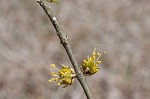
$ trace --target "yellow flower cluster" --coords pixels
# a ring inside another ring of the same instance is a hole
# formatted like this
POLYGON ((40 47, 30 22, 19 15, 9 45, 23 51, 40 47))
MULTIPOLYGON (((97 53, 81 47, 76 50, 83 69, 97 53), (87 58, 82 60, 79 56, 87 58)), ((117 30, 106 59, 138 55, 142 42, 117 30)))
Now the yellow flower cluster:
POLYGON ((64 85, 63 88, 67 87, 67 86, 71 85, 76 75, 75 74, 73 70, 74 69, 72 69, 69 67, 64 65, 63 64, 61 69, 56 68, 55 64, 53 64, 49 65, 58 71, 57 73, 53 72, 51 72, 51 75, 55 77, 53 79, 52 77, 49 81, 49 82, 53 82, 54 81, 58 82, 57 85, 64 85))
MULTIPOLYGON (((99 59, 102 54, 100 52, 96 52, 96 47, 93 51, 91 56, 89 56, 84 60, 83 61, 81 65, 81 68, 84 74, 88 76, 91 75, 95 74, 98 70, 99 70, 98 65, 101 64, 101 60, 100 62, 99 59)), ((106 53, 105 51, 104 53, 106 53)), ((98 48, 98 45, 97 46, 98 48)))

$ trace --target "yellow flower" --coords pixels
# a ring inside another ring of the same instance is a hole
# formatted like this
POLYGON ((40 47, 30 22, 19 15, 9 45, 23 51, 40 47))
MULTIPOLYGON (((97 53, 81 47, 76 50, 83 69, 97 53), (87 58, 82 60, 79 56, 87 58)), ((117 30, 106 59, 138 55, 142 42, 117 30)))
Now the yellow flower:
POLYGON ((51 64, 50 66, 57 70, 57 73, 53 72, 51 72, 51 75, 55 78, 52 78, 47 81, 52 82, 56 81, 57 83, 57 85, 64 85, 64 87, 63 88, 68 86, 72 84, 73 81, 76 76, 73 70, 74 69, 72 69, 69 67, 64 65, 63 64, 61 69, 56 68, 55 64, 51 64))
POLYGON ((96 73, 100 68, 98 68, 98 65, 101 64, 101 60, 100 62, 99 59, 102 54, 100 52, 96 52, 96 48, 94 48, 94 49, 91 56, 89 58, 89 56, 84 60, 83 61, 81 65, 81 68, 84 74, 87 75, 92 75, 96 73))

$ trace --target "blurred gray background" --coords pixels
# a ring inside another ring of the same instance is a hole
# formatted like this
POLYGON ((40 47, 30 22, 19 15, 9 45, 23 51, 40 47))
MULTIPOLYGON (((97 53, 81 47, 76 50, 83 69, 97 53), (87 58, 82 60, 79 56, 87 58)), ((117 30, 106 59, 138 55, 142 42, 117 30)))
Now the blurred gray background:
MULTIPOLYGON (((90 87, 95 99, 150 99, 150 33, 150 0, 59 0, 59 5, 50 4, 56 16, 64 31, 69 37, 69 41, 73 51, 73 53, 79 64, 93 51, 97 44, 99 45, 98 51, 102 52, 107 51, 107 54, 101 57, 102 62, 100 71, 94 75, 87 78, 90 87)), ((54 63, 58 66, 63 63, 63 64, 71 66, 70 62, 65 51, 60 43, 53 27, 42 8, 37 4, 35 0, 1 0, 0 5, 0 77, 0 99, 86 99, 82 89, 78 81, 74 81, 73 85, 64 89, 57 86, 55 82, 51 84, 47 81, 50 77, 50 68, 49 64, 54 63)))

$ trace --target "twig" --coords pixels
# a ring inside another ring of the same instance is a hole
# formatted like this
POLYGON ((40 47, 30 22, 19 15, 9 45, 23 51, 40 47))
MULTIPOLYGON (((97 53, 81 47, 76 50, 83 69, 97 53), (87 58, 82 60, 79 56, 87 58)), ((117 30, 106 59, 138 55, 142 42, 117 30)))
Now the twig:
POLYGON ((61 27, 57 21, 56 18, 52 12, 51 8, 45 4, 43 0, 37 0, 37 1, 44 10, 47 15, 52 23, 60 40, 60 42, 63 46, 65 49, 72 64, 77 75, 77 78, 81 85, 86 95, 87 99, 93 99, 93 98, 87 83, 86 80, 86 79, 81 70, 82 69, 80 69, 78 64, 73 56, 71 47, 70 46, 68 41, 68 37, 64 34, 61 28, 61 27))

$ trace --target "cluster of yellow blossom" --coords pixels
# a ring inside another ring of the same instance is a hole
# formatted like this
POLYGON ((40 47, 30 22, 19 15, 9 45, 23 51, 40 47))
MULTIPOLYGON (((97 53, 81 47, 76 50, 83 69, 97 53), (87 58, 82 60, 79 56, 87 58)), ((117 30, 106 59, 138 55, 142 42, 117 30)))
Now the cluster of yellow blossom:
POLYGON ((57 73, 53 72, 51 72, 51 75, 55 77, 53 79, 52 77, 49 81, 49 82, 53 82, 54 81, 58 82, 57 85, 64 85, 64 87, 68 87, 66 86, 71 85, 76 75, 75 74, 73 70, 74 69, 72 69, 69 67, 64 65, 63 64, 61 69, 56 68, 55 64, 51 64, 50 66, 57 70, 57 73))
MULTIPOLYGON (((99 59, 102 54, 100 52, 96 52, 96 47, 93 51, 91 56, 89 56, 84 60, 83 61, 81 65, 81 68, 84 74, 88 76, 88 75, 92 75, 96 73, 99 69, 98 65, 101 64, 101 60, 100 62, 99 59)), ((97 46, 98 48, 98 45, 97 46)))

